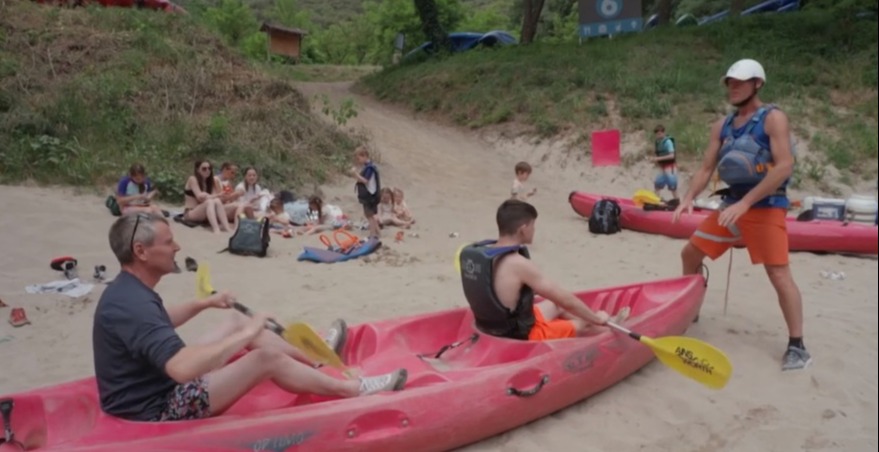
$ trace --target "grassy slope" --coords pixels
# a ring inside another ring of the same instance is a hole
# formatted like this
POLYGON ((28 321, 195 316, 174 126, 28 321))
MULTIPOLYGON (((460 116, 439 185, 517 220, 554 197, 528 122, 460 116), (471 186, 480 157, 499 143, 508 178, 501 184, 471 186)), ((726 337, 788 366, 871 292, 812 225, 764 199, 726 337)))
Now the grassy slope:
POLYGON ((836 28, 825 16, 808 13, 793 13, 776 16, 759 16, 702 27, 669 29, 585 43, 554 46, 540 44, 471 52, 444 59, 392 67, 363 79, 359 85, 384 100, 406 104, 415 111, 428 112, 474 129, 507 122, 544 136, 578 132, 584 143, 590 131, 608 126, 622 127, 628 133, 645 132, 661 121, 676 138, 683 153, 695 154, 706 145, 708 124, 727 112, 720 78, 732 61, 744 57, 757 58, 767 69, 768 83, 761 97, 781 105, 789 114, 799 139, 810 140, 814 160, 807 161, 808 176, 814 179, 822 177, 825 160, 843 170, 867 177, 875 176, 877 152, 877 22, 863 21, 836 28))
POLYGON ((217 165, 225 159, 259 167, 267 180, 290 186, 324 179, 346 161, 354 140, 310 114, 308 102, 286 79, 256 69, 184 16, 118 8, 63 9, 26 2, 6 3, 0 22, 0 182, 11 182, 31 178, 41 182, 86 185, 112 183, 135 160, 145 164, 167 199, 181 196, 183 178, 192 171, 193 159, 206 156, 217 165))

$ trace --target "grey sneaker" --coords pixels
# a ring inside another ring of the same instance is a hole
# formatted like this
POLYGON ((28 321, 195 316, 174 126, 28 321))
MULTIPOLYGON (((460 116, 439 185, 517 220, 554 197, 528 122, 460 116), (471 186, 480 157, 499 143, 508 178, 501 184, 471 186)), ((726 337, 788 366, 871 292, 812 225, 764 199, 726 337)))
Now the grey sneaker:
POLYGON ((336 319, 331 325, 324 336, 324 340, 328 346, 334 350, 337 355, 341 356, 342 348, 343 350, 347 337, 347 326, 345 321, 341 319, 336 319))
POLYGON ((805 369, 813 360, 807 350, 797 347, 789 346, 783 356, 782 371, 805 369))
POLYGON ((398 391, 403 389, 407 380, 408 374, 407 369, 397 369, 399 370, 386 374, 377 376, 360 378, 360 395, 369 395, 384 391, 398 391))

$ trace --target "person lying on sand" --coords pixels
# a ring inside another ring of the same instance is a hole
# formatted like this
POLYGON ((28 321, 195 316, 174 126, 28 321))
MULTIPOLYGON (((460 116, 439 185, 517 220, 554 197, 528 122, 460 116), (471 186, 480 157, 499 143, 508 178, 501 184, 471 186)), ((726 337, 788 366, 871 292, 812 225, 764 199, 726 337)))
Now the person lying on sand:
MULTIPOLYGON (((597 332, 595 325, 605 325, 610 319, 610 315, 602 311, 595 312, 587 306, 574 294, 565 290, 542 274, 531 260, 526 245, 532 243, 537 215, 536 208, 527 202, 511 199, 503 202, 495 213, 500 238, 470 244, 462 249, 459 258, 464 294, 474 314, 477 328, 487 334, 502 337, 534 341, 571 338, 581 335, 597 332), (542 296, 547 299, 537 304, 533 303, 535 294, 542 296)), ((613 321, 623 321, 628 314, 628 308, 624 308, 613 321)))
MULTIPOLYGON (((102 411, 111 415, 130 420, 157 422, 204 418, 221 414, 259 383, 270 379, 281 388, 293 393, 310 393, 329 396, 352 397, 402 389, 407 379, 407 370, 400 369, 390 373, 350 380, 331 377, 316 369, 302 352, 265 329, 268 315, 259 313, 250 318, 233 310, 227 325, 214 331, 198 342, 186 344, 174 330, 208 308, 229 309, 233 299, 229 293, 218 293, 207 298, 167 307, 154 289, 164 275, 171 273, 176 269, 175 257, 179 249, 167 220, 163 216, 147 213, 122 215, 109 230, 110 245, 121 266, 119 274, 104 290, 94 313, 93 336, 94 365, 102 411), (251 350, 230 364, 230 357, 245 349, 251 350)), ((326 343, 339 353, 348 334, 344 321, 337 320, 325 336, 326 343)))

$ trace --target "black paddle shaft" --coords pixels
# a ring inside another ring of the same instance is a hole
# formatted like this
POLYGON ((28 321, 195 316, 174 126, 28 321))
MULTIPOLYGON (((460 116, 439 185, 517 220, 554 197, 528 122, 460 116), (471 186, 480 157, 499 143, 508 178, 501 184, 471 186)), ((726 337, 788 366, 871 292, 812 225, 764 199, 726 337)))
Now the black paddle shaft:
MULTIPOLYGON (((271 319, 269 319, 266 324, 266 328, 275 333, 281 336, 283 336, 285 329, 282 325, 271 319)), ((253 317, 253 313, 251 309, 236 301, 232 305, 233 308, 246 315, 249 317, 253 317)))

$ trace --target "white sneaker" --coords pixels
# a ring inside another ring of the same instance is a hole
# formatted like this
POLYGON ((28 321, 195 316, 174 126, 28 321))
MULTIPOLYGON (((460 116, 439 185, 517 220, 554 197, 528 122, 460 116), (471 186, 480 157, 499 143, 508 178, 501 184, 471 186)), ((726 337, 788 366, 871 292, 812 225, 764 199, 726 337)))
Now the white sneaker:
POLYGON ((399 370, 386 374, 377 376, 360 378, 360 395, 369 395, 380 392, 387 391, 397 391, 402 390, 405 385, 408 375, 407 369, 397 369, 399 370))

